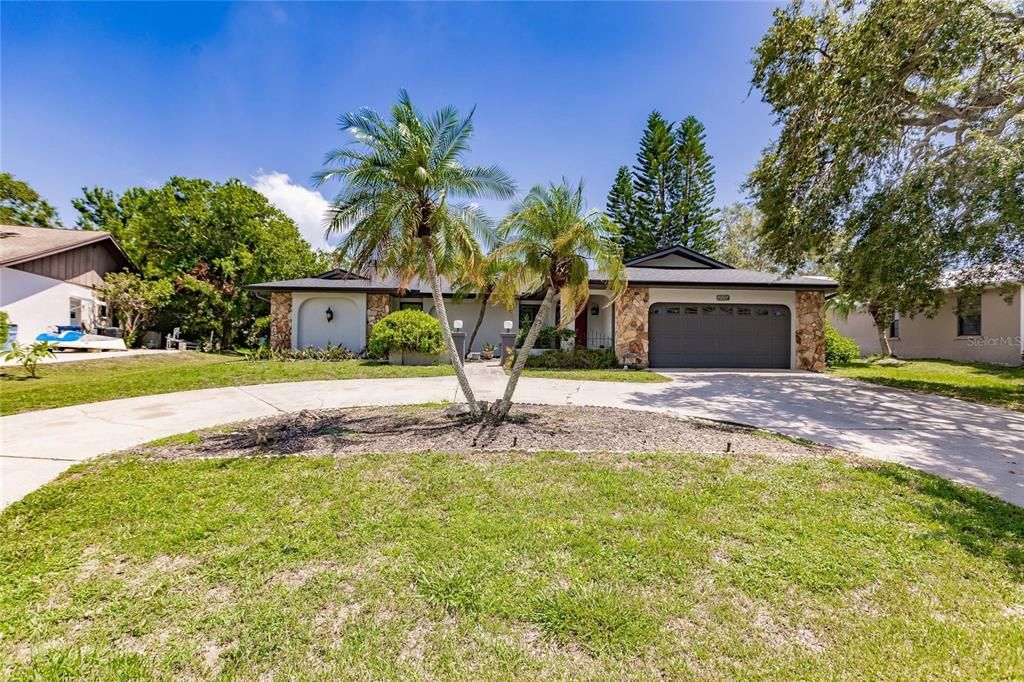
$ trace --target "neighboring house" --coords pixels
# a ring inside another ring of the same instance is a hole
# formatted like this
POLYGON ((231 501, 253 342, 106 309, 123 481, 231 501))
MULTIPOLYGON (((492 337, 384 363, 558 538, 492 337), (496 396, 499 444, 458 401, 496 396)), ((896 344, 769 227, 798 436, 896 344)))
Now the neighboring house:
MULTIPOLYGON (((964 362, 983 362, 1018 366, 1024 359, 1024 287, 1015 282, 1012 299, 1008 301, 1003 287, 991 286, 972 300, 967 300, 954 289, 944 289, 944 302, 933 316, 921 315, 910 317, 897 315, 897 319, 887 331, 893 353, 898 357, 912 359, 940 358, 964 362)), ((864 356, 881 353, 878 335, 872 318, 865 310, 859 309, 844 319, 830 310, 828 317, 837 331, 855 340, 864 356)))
MULTIPOLYGON (((654 367, 779 368, 824 371, 825 296, 835 292, 836 284, 827 277, 781 277, 775 274, 740 270, 678 245, 627 262, 628 291, 612 305, 601 272, 591 272, 591 298, 575 322, 577 346, 614 348, 618 358, 634 353, 642 365, 654 367)), ((358 351, 364 348, 371 325, 392 311, 412 306, 432 313, 433 305, 428 285, 413 279, 403 290, 397 280, 333 270, 317 277, 252 285, 250 289, 271 296, 271 345, 277 348, 321 347, 330 342, 358 351)), ((499 305, 489 306, 472 350, 480 350, 484 343, 499 344, 504 321, 512 321, 514 330, 533 321, 541 297, 526 295, 519 299, 511 311, 499 305)), ((448 306, 449 321, 461 320, 468 333, 478 319, 479 303, 471 298, 448 306)), ((450 287, 444 286, 444 297, 452 297, 450 287)))
POLYGON ((23 343, 32 342, 39 334, 56 325, 80 325, 87 331, 110 324, 110 312, 105 304, 97 298, 95 289, 101 284, 105 274, 132 267, 129 260, 108 232, 0 225, 0 310, 8 313, 11 325, 17 325, 17 340, 23 343))

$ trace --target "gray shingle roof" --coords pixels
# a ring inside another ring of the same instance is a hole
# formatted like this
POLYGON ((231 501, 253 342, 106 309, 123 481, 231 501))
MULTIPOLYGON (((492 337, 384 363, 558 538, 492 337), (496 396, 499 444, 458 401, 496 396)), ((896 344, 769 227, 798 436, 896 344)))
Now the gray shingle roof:
MULTIPOLYGON (((785 277, 778 274, 740 269, 696 268, 681 269, 659 268, 627 267, 626 272, 630 285, 697 286, 796 288, 834 289, 838 285, 830 278, 814 276, 799 276, 785 277)), ((591 271, 591 281, 602 282, 605 278, 603 273, 596 271, 591 271)))
MULTIPOLYGON (((420 294, 431 294, 431 289, 425 281, 415 278, 408 283, 403 290, 400 286, 400 280, 394 277, 382 278, 375 276, 367 278, 330 279, 321 277, 316 277, 261 283, 247 286, 249 290, 264 291, 305 291, 336 290, 360 292, 369 292, 406 293, 413 296, 420 294)), ((442 294, 450 294, 452 290, 450 284, 442 279, 442 294)))

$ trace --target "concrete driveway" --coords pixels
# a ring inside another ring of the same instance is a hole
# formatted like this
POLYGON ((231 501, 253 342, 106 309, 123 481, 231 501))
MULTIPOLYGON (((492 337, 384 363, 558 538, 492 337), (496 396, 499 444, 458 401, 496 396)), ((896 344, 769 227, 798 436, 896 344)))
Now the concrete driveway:
MULTIPOLYGON (((871 458, 898 462, 985 490, 1024 507, 1024 414, 941 397, 906 392, 835 377, 796 372, 661 371, 674 379, 670 384, 633 384, 537 379, 522 379, 516 397, 518 402, 607 406, 659 411, 738 422, 845 448, 871 458)), ((0 507, 5 506, 50 480, 77 461, 176 433, 283 412, 361 405, 405 404, 460 399, 454 377, 326 381, 213 389, 111 401, 0 418, 0 507)), ((500 396, 505 376, 497 369, 472 364, 473 383, 479 397, 490 401, 500 396)))

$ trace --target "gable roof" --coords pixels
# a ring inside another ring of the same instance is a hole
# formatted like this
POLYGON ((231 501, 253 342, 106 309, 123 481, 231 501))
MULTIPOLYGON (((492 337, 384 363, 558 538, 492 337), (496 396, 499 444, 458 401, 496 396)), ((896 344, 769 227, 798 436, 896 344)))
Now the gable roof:
MULTIPOLYGON (((650 261, 674 255, 699 263, 705 268, 720 269, 732 269, 732 266, 700 253, 681 245, 675 245, 625 261, 625 266, 641 266, 650 261)), ((648 266, 643 267, 686 269, 685 267, 669 266, 648 266)))
POLYGON ((127 265, 131 266, 131 262, 109 232, 7 225, 0 225, 0 266, 6 267, 20 264, 61 253, 88 245, 102 243, 112 249, 127 265))
MULTIPOLYGON (((632 267, 626 266, 626 275, 628 283, 633 286, 671 287, 675 286, 725 288, 761 288, 806 289, 828 291, 834 291, 838 284, 830 278, 818 276, 784 276, 774 273, 738 269, 729 267, 723 268, 670 268, 632 267)), ((602 286, 606 281, 606 275, 599 271, 590 271, 591 285, 602 286)))

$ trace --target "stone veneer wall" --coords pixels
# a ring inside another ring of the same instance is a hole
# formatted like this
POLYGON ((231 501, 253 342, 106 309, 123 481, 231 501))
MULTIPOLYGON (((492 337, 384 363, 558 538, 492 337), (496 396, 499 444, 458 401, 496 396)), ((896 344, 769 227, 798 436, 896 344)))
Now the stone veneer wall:
POLYGON ((649 288, 628 287, 624 293, 615 304, 615 353, 620 362, 626 353, 633 353, 637 355, 642 366, 647 367, 649 345, 648 326, 649 288))
POLYGON ((275 292, 271 294, 270 307, 270 347, 275 350, 290 350, 292 342, 292 292, 275 292))
POLYGON ((390 294, 367 293, 366 298, 366 341, 369 342, 370 332, 373 326, 381 319, 390 313, 390 294))
POLYGON ((797 291, 796 296, 796 328, 795 335, 797 368, 817 372, 824 372, 826 367, 825 362, 825 294, 819 291, 797 291))

